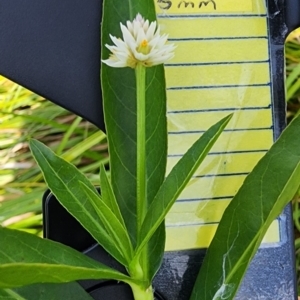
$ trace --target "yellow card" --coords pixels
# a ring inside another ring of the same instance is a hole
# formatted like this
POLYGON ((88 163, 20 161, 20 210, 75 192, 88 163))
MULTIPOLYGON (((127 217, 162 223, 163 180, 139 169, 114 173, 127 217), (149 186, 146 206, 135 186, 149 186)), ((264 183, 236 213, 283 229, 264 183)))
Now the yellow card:
POLYGON ((222 12, 243 12, 252 11, 253 7, 252 4, 252 0, 204 0, 206 1, 200 0, 157 0, 157 6, 162 10, 167 10, 169 14, 183 14, 199 13, 222 12))
MULTIPOLYGON (((166 64, 166 70, 169 148, 168 153, 168 172, 201 134, 220 119, 233 112, 234 117, 204 162, 181 195, 166 218, 167 232, 166 251, 208 247, 224 211, 248 174, 273 143, 273 121, 268 30, 265 0, 208 0, 204 1, 156 0, 157 17, 162 31, 168 33, 170 42, 177 45, 174 58, 166 64)), ((275 220, 264 240, 267 244, 280 242, 279 222, 275 220)))

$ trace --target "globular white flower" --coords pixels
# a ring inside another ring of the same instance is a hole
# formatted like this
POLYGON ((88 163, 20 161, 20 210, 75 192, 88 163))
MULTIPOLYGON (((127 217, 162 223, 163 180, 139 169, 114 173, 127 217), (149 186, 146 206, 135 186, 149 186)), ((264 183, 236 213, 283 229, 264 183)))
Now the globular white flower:
POLYGON ((173 52, 175 48, 175 44, 167 44, 168 35, 166 34, 160 35, 160 28, 155 21, 150 23, 149 20, 145 20, 139 13, 136 17, 132 22, 127 21, 126 26, 120 23, 121 30, 123 36, 123 40, 110 35, 111 40, 116 45, 105 45, 111 52, 109 59, 103 60, 103 63, 115 68, 128 67, 135 68, 137 64, 139 64, 148 67, 161 64, 169 60, 174 56, 173 52))

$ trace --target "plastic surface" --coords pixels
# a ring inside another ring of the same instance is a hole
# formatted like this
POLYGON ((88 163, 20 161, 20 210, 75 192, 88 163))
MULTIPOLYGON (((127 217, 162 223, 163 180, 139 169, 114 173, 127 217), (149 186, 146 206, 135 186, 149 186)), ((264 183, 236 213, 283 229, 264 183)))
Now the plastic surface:
POLYGON ((93 123, 103 130, 104 126, 102 111, 102 104, 99 78, 100 74, 100 33, 101 1, 97 0, 90 1, 72 0, 63 0, 29 1, 17 0, 9 1, 5 0, 0 2, 0 74, 18 83, 63 107, 79 115, 93 123))
POLYGON ((289 32, 299 27, 300 27, 300 1, 298 0, 286 0, 285 3, 285 22, 289 31, 289 32))

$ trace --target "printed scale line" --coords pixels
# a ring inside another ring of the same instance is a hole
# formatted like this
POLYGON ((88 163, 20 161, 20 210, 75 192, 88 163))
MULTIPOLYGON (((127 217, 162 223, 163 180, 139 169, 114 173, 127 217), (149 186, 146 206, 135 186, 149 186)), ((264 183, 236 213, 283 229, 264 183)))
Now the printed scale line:
POLYGON ((170 228, 183 227, 187 227, 191 226, 190 227, 201 226, 212 225, 216 225, 220 223, 218 222, 203 222, 191 223, 193 222, 189 223, 181 223, 175 224, 167 223, 166 221, 166 228, 170 228))
POLYGON ((168 111, 167 114, 176 114, 195 113, 199 113, 204 112, 202 113, 208 112, 227 111, 234 111, 253 110, 267 110, 271 108, 271 105, 267 105, 269 106, 257 107, 240 107, 222 108, 218 108, 204 109, 186 110, 180 110, 168 111))
POLYGON ((200 66, 219 65, 225 65, 244 64, 257 64, 270 63, 270 61, 268 60, 262 60, 260 61, 236 61, 218 62, 205 62, 187 63, 167 63, 164 65, 168 67, 187 66, 200 66))
POLYGON ((157 14, 157 18, 160 19, 170 18, 171 19, 179 19, 177 18, 184 19, 191 19, 196 17, 199 18, 265 18, 268 16, 265 14, 167 14, 157 14))
MULTIPOLYGON (((188 227, 188 226, 192 227, 197 226, 214 225, 218 225, 220 222, 221 221, 216 222, 210 221, 212 222, 199 222, 183 223, 179 222, 178 224, 166 223, 166 227, 169 228, 184 227, 188 227)), ((278 217, 273 221, 280 221, 280 217, 278 217)))
MULTIPOLYGON (((218 155, 235 154, 242 154, 259 153, 265 153, 270 149, 258 149, 256 150, 245 150, 233 151, 215 152, 211 152, 206 155, 218 155)), ((179 158, 183 156, 185 154, 168 154, 167 158, 168 157, 177 157, 179 158)))
MULTIPOLYGON (((226 129, 222 131, 224 132, 233 132, 250 131, 264 131, 272 130, 273 132, 273 126, 269 127, 261 128, 242 128, 226 129)), ((168 134, 173 135, 191 134, 203 133, 207 131, 205 130, 193 130, 189 131, 169 131, 168 134)))
POLYGON ((199 89, 205 89, 222 88, 228 88, 245 87, 257 87, 270 86, 270 83, 265 83, 261 84, 250 84, 232 85, 219 85, 201 86, 196 86, 178 87, 168 87, 167 90, 182 90, 199 89))
POLYGON ((191 177, 194 178, 203 178, 220 177, 224 177, 241 176, 246 176, 250 173, 248 172, 241 172, 239 173, 227 173, 213 174, 197 175, 191 177))
POLYGON ((176 204, 178 201, 179 203, 182 202, 198 202, 210 200, 230 200, 235 196, 233 195, 228 196, 224 195, 225 196, 211 197, 196 198, 180 199, 176 200, 176 204))
POLYGON ((239 36, 235 37, 229 36, 231 37, 204 37, 206 38, 201 37, 185 38, 170 38, 167 40, 172 41, 198 41, 215 40, 239 40, 256 39, 268 39, 268 36, 239 36))

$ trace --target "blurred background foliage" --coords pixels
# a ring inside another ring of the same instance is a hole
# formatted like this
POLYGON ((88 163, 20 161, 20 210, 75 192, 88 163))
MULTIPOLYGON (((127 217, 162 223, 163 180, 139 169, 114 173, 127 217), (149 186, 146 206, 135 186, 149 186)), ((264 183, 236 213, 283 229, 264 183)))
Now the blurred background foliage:
MULTIPOLYGON (((300 29, 299 29, 291 33, 286 42, 286 72, 287 74, 286 83, 287 115, 288 123, 295 116, 300 114, 300 29)), ((293 213, 295 238, 296 260, 297 282, 298 289, 298 293, 300 296, 300 189, 293 201, 293 213)))
MULTIPOLYGON (((107 146, 105 134, 97 130, 95 126, 16 84, 0 76, 0 225, 22 230, 35 234, 42 235, 42 221, 41 202, 46 186, 28 148, 28 139, 33 138, 38 139, 52 148, 55 152, 74 164, 86 174, 93 181, 95 185, 99 184, 98 179, 99 165, 108 163, 107 146)), ((286 44, 286 72, 287 118, 288 122, 295 116, 300 113, 300 30, 296 30, 288 38, 286 44)), ((298 286, 300 286, 300 194, 293 199, 293 211, 295 230, 296 264, 298 279, 298 286)))
POLYGON ((99 167, 101 163, 108 164, 106 136, 94 126, 51 102, 0 76, 0 225, 22 230, 41 235, 42 227, 41 200, 46 189, 42 176, 29 151, 28 142, 30 138, 38 139, 50 147, 58 154, 76 165, 97 185, 99 167))

